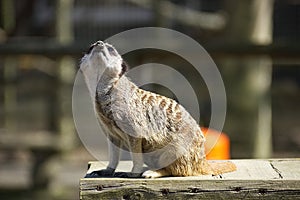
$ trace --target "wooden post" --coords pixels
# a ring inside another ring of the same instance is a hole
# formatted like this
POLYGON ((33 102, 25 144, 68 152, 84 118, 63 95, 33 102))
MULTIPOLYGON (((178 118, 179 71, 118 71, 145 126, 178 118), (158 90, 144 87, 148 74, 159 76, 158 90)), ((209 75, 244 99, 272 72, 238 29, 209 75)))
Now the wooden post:
POLYGON ((8 0, 2 0, 1 2, 2 12, 1 16, 3 20, 3 28, 5 31, 5 32, 9 34, 15 27, 16 23, 15 16, 14 1, 8 0))
MULTIPOLYGON (((59 86, 57 96, 58 94, 58 107, 59 107, 57 115, 58 123, 58 131, 60 135, 61 146, 62 146, 64 150, 70 150, 74 146, 75 138, 74 134, 75 130, 72 115, 72 87, 75 74, 75 63, 72 57, 68 56, 64 56, 59 59, 58 69, 57 73, 59 86)), ((74 0, 65 0, 63 1, 57 1, 56 24, 56 31, 57 39, 61 44, 66 45, 70 44, 73 40, 74 37, 73 32, 72 13, 74 0)))
MULTIPOLYGON (((72 87, 75 70, 75 64, 72 57, 68 56, 64 56, 58 59, 58 65, 56 73, 57 78, 56 83, 50 87, 54 87, 56 98, 53 108, 57 114, 55 115, 56 121, 55 129, 57 127, 58 136, 57 134, 59 144, 58 144, 60 152, 58 153, 64 153, 71 149, 74 145, 75 136, 74 135, 74 128, 71 107, 72 109, 72 87)), ((52 177, 53 171, 48 171, 47 166, 51 166, 51 159, 56 151, 47 150, 43 151, 39 150, 34 150, 33 153, 35 154, 36 158, 33 171, 33 179, 35 183, 34 187, 35 191, 35 198, 40 199, 44 198, 49 191, 48 187, 52 177)), ((71 17, 72 16, 73 0, 58 0, 56 4, 56 30, 57 40, 63 45, 69 45, 73 40, 73 29, 71 17)))
POLYGON ((16 132, 17 130, 16 116, 17 100, 17 74, 18 70, 17 66, 16 59, 12 57, 6 57, 4 61, 4 78, 5 82, 4 89, 4 114, 5 118, 4 119, 4 126, 6 131, 9 132, 16 132))
MULTIPOLYGON (((10 56, 4 59, 4 83, 5 81, 4 90, 4 115, 5 117, 4 122, 4 126, 7 132, 16 132, 16 116, 15 116, 17 104, 17 74, 18 70, 17 63, 16 59, 10 56)), ((14 1, 6 0, 1 0, 1 14, 3 26, 4 32, 5 30, 6 35, 10 33, 15 27, 15 18, 14 1)))
MULTIPOLYGON (((222 60, 223 65, 221 69, 227 93, 228 106, 227 119, 225 126, 224 131, 232 135, 232 141, 233 157, 246 157, 267 158, 271 156, 272 152, 271 110, 270 97, 270 91, 272 68, 272 61, 270 57, 266 55, 261 55, 253 57, 229 57, 222 60), (244 154, 234 153, 236 152, 244 152, 244 154)), ((228 25, 226 33, 225 41, 232 44, 247 45, 251 44, 260 45, 269 45, 272 41, 272 22, 273 0, 252 0, 236 1, 230 0, 226 2, 226 8, 229 15, 228 25)))
POLYGON ((162 10, 162 0, 155 0, 157 1, 152 1, 152 4, 153 10, 155 14, 155 22, 156 26, 161 27, 167 26, 168 22, 170 22, 170 20, 165 17, 165 16, 160 13, 164 12, 162 10))
MULTIPOLYGON (((272 129, 271 131, 272 123, 271 100, 271 94, 272 68, 272 59, 268 56, 259 56, 259 69, 256 82, 258 86, 258 92, 260 92, 258 101, 259 101, 258 115, 256 135, 254 137, 254 150, 253 154, 255 158, 267 158, 272 156, 272 129)), ((273 8, 274 0, 255 1, 257 9, 256 17, 251 37, 255 44, 268 45, 272 43, 273 23, 273 8)))

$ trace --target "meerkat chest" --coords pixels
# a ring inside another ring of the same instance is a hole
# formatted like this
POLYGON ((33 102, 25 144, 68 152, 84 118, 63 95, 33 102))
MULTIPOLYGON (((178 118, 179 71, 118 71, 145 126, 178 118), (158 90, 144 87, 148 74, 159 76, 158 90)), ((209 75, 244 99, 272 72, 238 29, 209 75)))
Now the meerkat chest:
POLYGON ((106 116, 101 112, 97 112, 99 123, 104 132, 105 135, 112 140, 116 140, 123 141, 122 144, 125 148, 129 148, 128 139, 128 135, 121 130, 120 129, 113 120, 112 120, 106 116))

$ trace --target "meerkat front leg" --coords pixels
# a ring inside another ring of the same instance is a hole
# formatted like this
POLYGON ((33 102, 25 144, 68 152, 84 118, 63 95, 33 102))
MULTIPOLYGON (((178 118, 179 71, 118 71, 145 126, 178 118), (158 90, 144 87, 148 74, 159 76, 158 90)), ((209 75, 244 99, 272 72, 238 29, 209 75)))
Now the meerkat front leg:
POLYGON ((120 152, 121 145, 122 145, 120 140, 109 137, 107 140, 108 140, 109 154, 109 163, 106 169, 95 171, 91 172, 91 173, 86 175, 85 178, 102 177, 110 177, 114 176, 115 171, 119 163, 120 157, 120 152))
POLYGON ((116 139, 110 138, 108 138, 109 156, 109 163, 106 169, 106 171, 107 173, 112 175, 113 177, 116 167, 117 169, 118 164, 119 164, 121 148, 121 141, 116 139))
POLYGON ((140 177, 143 172, 143 166, 144 162, 143 161, 142 144, 142 139, 140 138, 136 138, 130 137, 129 140, 130 149, 133 162, 133 166, 131 171, 131 175, 129 176, 136 177, 140 177))

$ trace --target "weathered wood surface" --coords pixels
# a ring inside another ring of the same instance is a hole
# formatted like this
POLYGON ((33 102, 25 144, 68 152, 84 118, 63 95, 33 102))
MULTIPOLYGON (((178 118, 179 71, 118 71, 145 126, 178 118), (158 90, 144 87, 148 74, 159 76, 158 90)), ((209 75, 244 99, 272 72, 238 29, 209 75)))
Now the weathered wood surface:
MULTIPOLYGON (((218 176, 214 176, 180 177, 167 177, 155 179, 151 179, 109 178, 84 178, 80 180, 80 199, 84 200, 105 199, 300 199, 300 159, 284 159, 280 160, 232 160, 237 166, 237 171, 218 176)), ((105 168, 106 162, 90 162, 88 172, 105 168)), ((129 171, 132 165, 129 161, 122 161, 117 171, 129 171)))

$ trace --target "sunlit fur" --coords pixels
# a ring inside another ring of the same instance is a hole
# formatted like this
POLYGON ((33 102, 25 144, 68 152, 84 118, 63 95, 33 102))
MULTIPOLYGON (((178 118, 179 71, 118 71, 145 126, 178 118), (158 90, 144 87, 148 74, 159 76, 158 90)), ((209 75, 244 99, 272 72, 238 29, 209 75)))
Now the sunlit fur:
POLYGON ((236 168, 232 162, 208 163, 205 158, 204 145, 205 139, 197 123, 183 107, 175 101, 164 96, 140 89, 127 78, 122 67, 123 60, 116 50, 111 45, 101 42, 94 44, 90 52, 83 57, 81 67, 92 98, 95 102, 95 109, 101 126, 111 142, 110 147, 110 161, 107 169, 116 169, 119 159, 119 150, 116 146, 121 148, 128 149, 132 152, 133 166, 132 172, 137 173, 143 172, 143 162, 151 169, 143 173, 143 177, 151 178, 165 176, 191 176, 205 174, 220 174, 226 172, 234 171, 236 168), (167 145, 169 147, 164 151, 158 151, 167 145), (153 153, 146 156, 146 153, 153 153))

